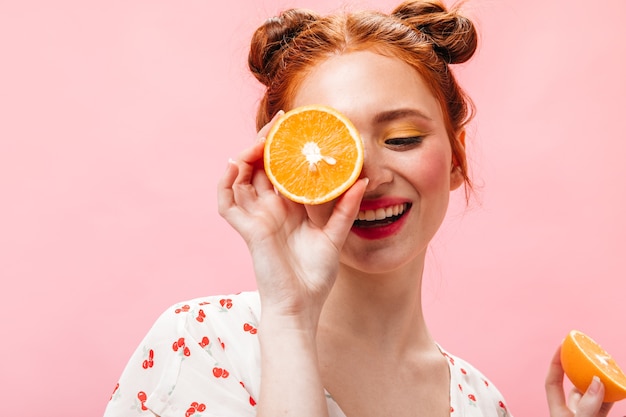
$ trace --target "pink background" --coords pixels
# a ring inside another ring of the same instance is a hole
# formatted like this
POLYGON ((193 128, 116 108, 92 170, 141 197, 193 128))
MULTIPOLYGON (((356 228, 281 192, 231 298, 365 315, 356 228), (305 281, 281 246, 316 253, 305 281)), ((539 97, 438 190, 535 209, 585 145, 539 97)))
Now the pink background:
MULTIPOLYGON (((3 2, 0 14, 0 274, 2 281, 0 362, 2 415, 24 417, 43 415, 78 417, 101 415, 123 366, 156 317, 170 304, 189 298, 255 288, 245 245, 216 213, 216 183, 230 158, 254 138, 253 113, 259 89, 244 67, 251 30, 285 6, 305 6, 326 12, 337 0, 121 1, 24 0, 3 2)), ((542 384, 551 354, 570 328, 579 328, 598 340, 626 367, 624 216, 626 209, 625 73, 626 1, 606 0, 593 7, 583 0, 469 0, 469 11, 478 20, 483 41, 476 58, 458 74, 480 110, 470 131, 469 150, 478 190, 468 208, 457 194, 448 219, 432 247, 424 300, 434 335, 445 348, 471 361, 496 382, 517 416, 547 415, 542 384)), ((396 0, 369 0, 387 12, 396 0)), ((626 401, 615 405, 612 416, 626 415, 626 401)))

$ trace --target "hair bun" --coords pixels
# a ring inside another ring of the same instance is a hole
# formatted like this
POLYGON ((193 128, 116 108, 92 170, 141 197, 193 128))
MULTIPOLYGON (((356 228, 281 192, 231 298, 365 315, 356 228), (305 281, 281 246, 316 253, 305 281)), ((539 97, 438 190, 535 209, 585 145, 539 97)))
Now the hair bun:
POLYGON ((476 50, 478 41, 477 31, 472 21, 455 10, 449 11, 439 0, 409 0, 397 7, 392 14, 400 19, 406 24, 421 32, 425 38, 433 44, 434 51, 446 62, 450 64, 462 63, 470 59, 476 50))
POLYGON ((283 49, 288 44, 313 22, 318 19, 318 15, 309 10, 303 9, 288 9, 277 16, 267 19, 255 32, 252 37, 251 46, 248 58, 248 64, 251 71, 259 81, 265 85, 269 85, 277 68, 280 61, 277 57, 283 49))

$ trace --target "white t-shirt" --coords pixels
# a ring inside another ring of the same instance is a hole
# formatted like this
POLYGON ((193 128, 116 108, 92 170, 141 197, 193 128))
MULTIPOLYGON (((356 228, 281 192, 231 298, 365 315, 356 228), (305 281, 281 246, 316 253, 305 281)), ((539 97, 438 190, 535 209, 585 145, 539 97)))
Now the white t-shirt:
MULTIPOLYGON (((260 385, 260 351, 257 333, 260 314, 260 300, 257 292, 244 292, 238 294, 200 298, 180 303, 169 308, 160 316, 134 353, 125 368, 106 408, 105 417, 149 417, 153 413, 161 417, 255 417, 260 385)), ((485 376, 467 362, 442 350, 448 360, 451 378, 450 385, 450 417, 510 417, 501 393, 485 376)), ((345 417, 337 403, 327 394, 328 409, 331 417, 345 417)))

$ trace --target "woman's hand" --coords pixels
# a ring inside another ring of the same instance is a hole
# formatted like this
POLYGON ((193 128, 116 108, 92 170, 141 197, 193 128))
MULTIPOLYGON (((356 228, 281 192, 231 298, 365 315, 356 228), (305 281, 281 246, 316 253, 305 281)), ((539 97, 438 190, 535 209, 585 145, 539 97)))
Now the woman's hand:
POLYGON ((607 417, 613 403, 603 403, 604 391, 604 387, 598 378, 594 378, 584 395, 575 389, 570 392, 568 402, 566 402, 564 390, 563 386, 564 374, 560 359, 560 347, 553 356, 545 383, 547 398, 551 417, 607 417))
POLYGON ((366 183, 362 179, 335 202, 328 218, 324 224, 312 222, 304 206, 293 202, 276 193, 263 168, 263 153, 265 136, 278 115, 259 132, 256 143, 241 153, 236 161, 232 160, 219 184, 218 195, 219 212, 243 237, 251 253, 264 313, 305 319, 305 325, 316 326, 322 306, 334 282, 339 267, 339 253, 357 214, 366 183))

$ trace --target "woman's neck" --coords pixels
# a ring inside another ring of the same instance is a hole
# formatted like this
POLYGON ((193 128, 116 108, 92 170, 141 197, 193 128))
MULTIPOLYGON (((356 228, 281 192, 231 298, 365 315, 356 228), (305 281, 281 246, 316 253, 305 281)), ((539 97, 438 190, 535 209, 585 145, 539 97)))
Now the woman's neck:
POLYGON ((396 355, 410 354, 423 349, 432 349, 434 343, 425 325, 421 300, 421 289, 423 262, 418 265, 408 266, 392 273, 375 275, 364 274, 342 265, 336 282, 323 308, 319 326, 321 337, 335 339, 335 343, 339 342, 366 344, 369 349, 396 355))

